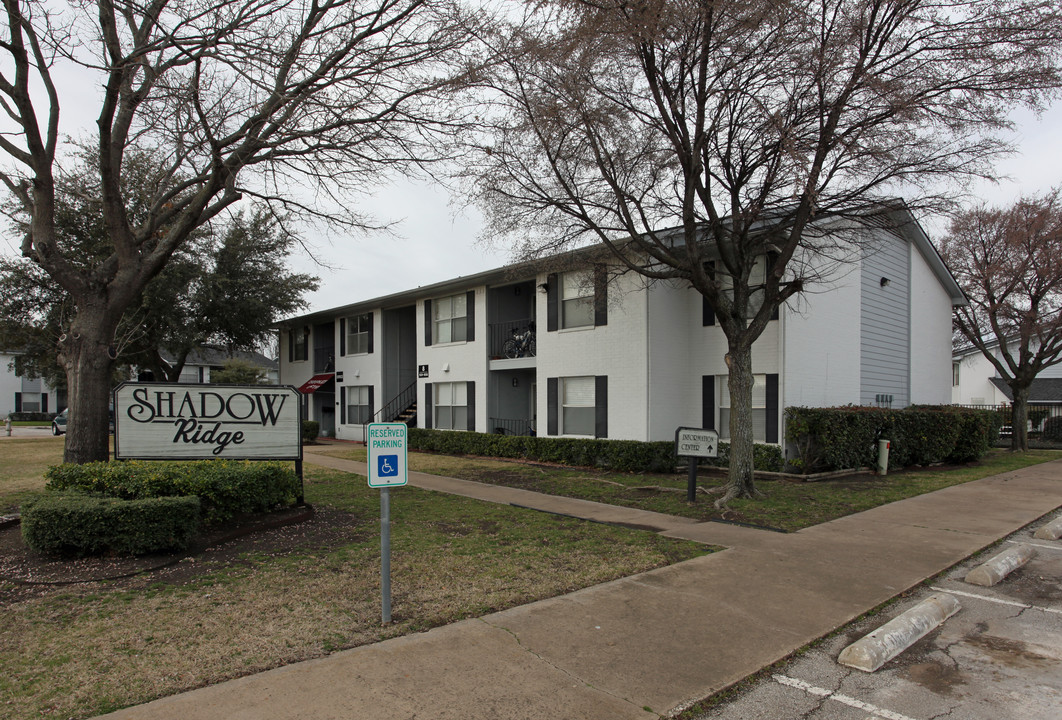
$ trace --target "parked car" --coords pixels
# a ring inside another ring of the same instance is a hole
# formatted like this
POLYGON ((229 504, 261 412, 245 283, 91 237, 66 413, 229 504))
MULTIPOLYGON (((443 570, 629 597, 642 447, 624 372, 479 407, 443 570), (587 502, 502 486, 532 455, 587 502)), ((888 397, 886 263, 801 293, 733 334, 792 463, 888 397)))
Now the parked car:
MULTIPOLYGON (((67 408, 53 418, 52 425, 52 434, 56 436, 65 434, 67 426, 69 408, 67 408)), ((109 413, 109 433, 113 434, 115 430, 115 423, 113 409, 109 413)))

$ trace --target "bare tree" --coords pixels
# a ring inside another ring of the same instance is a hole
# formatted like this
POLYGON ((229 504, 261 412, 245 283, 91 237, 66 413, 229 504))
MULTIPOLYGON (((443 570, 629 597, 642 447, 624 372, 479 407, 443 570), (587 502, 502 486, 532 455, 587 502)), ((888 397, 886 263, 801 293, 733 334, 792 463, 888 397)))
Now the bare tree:
POLYGON ((1062 201, 1059 188, 1046 195, 1021 199, 1007 208, 979 207, 961 214, 953 221, 949 235, 941 242, 941 253, 969 300, 969 305, 955 309, 954 326, 958 333, 990 361, 1012 392, 1012 451, 1028 451, 1027 417, 1031 384, 1041 371, 1062 361, 1062 201))
POLYGON ((196 229, 246 196, 280 204, 285 211, 359 226, 350 193, 373 188, 388 171, 405 171, 442 156, 448 136, 463 124, 463 110, 448 98, 470 64, 468 19, 452 0, 100 0, 67 4, 26 0, 5 0, 6 27, 0 34, 0 102, 7 120, 0 147, 6 157, 0 177, 19 203, 20 220, 28 228, 21 245, 21 254, 39 264, 73 299, 77 310, 57 349, 68 378, 71 419, 64 459, 77 462, 107 458, 107 410, 115 330, 123 312, 196 229), (96 176, 91 192, 101 205, 111 252, 88 266, 56 237, 56 187, 63 182, 63 167, 78 142, 60 137, 60 110, 90 116, 84 106, 64 106, 59 87, 73 75, 83 87, 100 87, 94 136, 96 176), (159 157, 146 204, 134 212, 121 184, 126 155, 136 147, 159 157))
POLYGON ((919 208, 941 204, 940 182, 988 175, 990 158, 1007 148, 993 133, 1011 126, 1006 113, 1017 103, 1038 108, 1059 87, 1062 14, 1058 2, 865 0, 558 0, 528 4, 522 23, 497 43, 514 50, 494 76, 494 133, 483 145, 476 189, 494 237, 522 237, 521 252, 530 256, 589 242, 604 243, 624 267, 652 279, 685 280, 708 300, 728 341, 731 459, 728 491, 717 504, 754 493, 751 397, 751 348, 780 304, 821 280, 823 264, 852 257, 833 229, 886 219, 881 200, 901 193, 918 196, 919 208))

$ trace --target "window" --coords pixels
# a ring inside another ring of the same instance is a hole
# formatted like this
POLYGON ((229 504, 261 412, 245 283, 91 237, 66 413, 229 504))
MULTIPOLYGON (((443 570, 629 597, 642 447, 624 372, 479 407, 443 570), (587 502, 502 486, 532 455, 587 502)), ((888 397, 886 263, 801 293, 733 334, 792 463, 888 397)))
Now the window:
POLYGON ((370 335, 372 331, 372 313, 368 313, 350 317, 346 321, 346 341, 345 350, 346 354, 365 354, 370 352, 370 335))
POLYGON ((464 430, 468 428, 468 403, 467 382, 455 382, 453 383, 434 383, 434 427, 438 429, 453 429, 464 430))
POLYGON ((467 294, 460 294, 432 301, 433 318, 434 342, 440 343, 463 342, 467 340, 467 294))
POLYGON ((569 328, 589 326, 594 326, 594 285, 590 272, 566 272, 561 277, 561 328, 569 328))
MULTIPOLYGON (((750 274, 748 282, 751 291, 749 299, 748 312, 751 316, 758 312, 764 300, 764 288, 766 281, 766 256, 760 255, 756 259, 750 274)), ((724 291, 733 301, 733 278, 723 269, 719 269, 718 274, 718 280, 724 291)), ((722 268, 722 264, 718 263, 717 268, 722 268)))
POLYGON ((292 329, 289 333, 289 361, 304 361, 308 360, 309 335, 310 332, 308 327, 292 329))
POLYGON ((595 377, 592 376, 561 378, 561 433, 567 435, 582 435, 594 437, 596 428, 595 377))
POLYGON ((960 382, 960 362, 953 362, 953 374, 952 381, 953 387, 959 386, 960 382))
MULTIPOLYGON (((767 376, 763 374, 753 375, 754 384, 752 390, 752 419, 754 440, 762 442, 766 441, 767 429, 767 376)), ((731 407, 727 376, 720 376, 718 380, 719 384, 719 420, 718 431, 720 438, 730 438, 730 407, 731 407)))
POLYGON ((372 422, 373 414, 371 386, 346 386, 345 390, 346 396, 346 424, 367 424, 372 422))

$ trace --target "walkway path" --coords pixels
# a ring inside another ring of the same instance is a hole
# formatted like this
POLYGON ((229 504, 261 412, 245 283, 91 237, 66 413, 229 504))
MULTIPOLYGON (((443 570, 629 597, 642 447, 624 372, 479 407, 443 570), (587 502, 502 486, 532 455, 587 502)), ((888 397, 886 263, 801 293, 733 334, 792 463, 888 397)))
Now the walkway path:
MULTIPOLYGON (((664 535, 726 546, 727 550, 540 602, 197 690, 112 714, 111 719, 233 720, 418 718, 474 720, 656 717, 705 697, 778 660, 1062 505, 1062 460, 907 499, 790 534, 709 523, 410 472, 411 485, 598 520, 652 528, 664 535)), ((304 461, 364 473, 364 465, 308 452, 304 461)))

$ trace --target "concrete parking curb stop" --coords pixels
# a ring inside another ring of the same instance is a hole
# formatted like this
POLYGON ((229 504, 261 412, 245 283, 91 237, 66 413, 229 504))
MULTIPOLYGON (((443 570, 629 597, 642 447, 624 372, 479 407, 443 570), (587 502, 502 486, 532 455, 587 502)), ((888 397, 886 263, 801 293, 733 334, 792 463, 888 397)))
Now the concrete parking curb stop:
POLYGON ((1056 540, 1062 537, 1062 516, 1053 521, 1042 526, 1034 533, 1034 538, 1048 540, 1056 540))
POLYGON ((873 672, 905 650, 960 610, 961 606, 955 596, 945 593, 937 593, 842 650, 838 658, 840 664, 867 672, 873 672))
POLYGON ((965 578, 966 583, 988 587, 995 585, 1010 573, 1026 564, 1029 560, 1036 556, 1036 550, 1028 545, 1023 544, 1011 547, 994 556, 968 573, 965 578))

